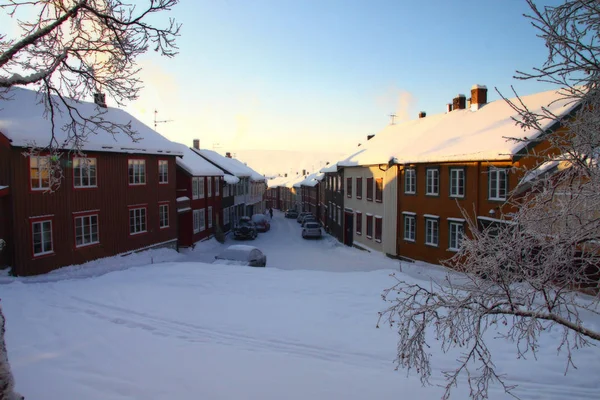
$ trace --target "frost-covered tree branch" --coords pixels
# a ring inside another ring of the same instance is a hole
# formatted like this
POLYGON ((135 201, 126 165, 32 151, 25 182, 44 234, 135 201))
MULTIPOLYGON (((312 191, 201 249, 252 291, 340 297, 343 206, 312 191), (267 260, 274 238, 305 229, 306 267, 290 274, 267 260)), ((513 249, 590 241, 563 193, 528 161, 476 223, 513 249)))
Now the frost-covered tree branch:
POLYGON ((137 58, 151 48, 163 56, 172 57, 177 53, 176 39, 182 27, 171 18, 161 27, 154 25, 154 15, 169 12, 180 0, 149 0, 132 4, 119 0, 49 0, 27 1, 8 0, 0 2, 0 11, 12 17, 21 33, 16 37, 0 36, 0 100, 10 101, 10 87, 17 85, 30 85, 40 92, 40 101, 44 103, 48 118, 54 122, 57 113, 65 113, 74 118, 65 126, 56 126, 53 122, 46 146, 38 144, 34 151, 43 151, 59 155, 61 150, 80 152, 88 136, 98 129, 107 129, 113 133, 122 133, 134 138, 135 133, 129 124, 112 124, 102 118, 103 110, 100 106, 97 115, 84 118, 77 114, 76 101, 93 98, 94 94, 102 92, 119 106, 137 98, 142 84, 138 76, 137 58), (68 130, 70 149, 59 148, 55 140, 56 129, 68 130), (27 20, 18 19, 19 15, 33 15, 27 20))
POLYGON ((536 357, 541 339, 550 329, 561 332, 556 347, 565 358, 565 374, 576 366, 575 350, 600 343, 600 332, 596 326, 586 325, 586 318, 600 315, 600 174, 598 162, 600 155, 600 97, 598 84, 600 75, 600 48, 597 42, 600 32, 600 3, 594 0, 567 0, 557 7, 538 7, 533 0, 526 0, 532 11, 526 16, 539 31, 550 53, 545 64, 529 73, 517 72, 518 79, 534 79, 555 84, 572 108, 571 114, 561 119, 547 108, 534 113, 518 98, 509 104, 516 113, 515 124, 532 132, 533 139, 520 139, 521 144, 531 150, 524 156, 533 161, 533 168, 513 168, 513 173, 519 183, 501 209, 507 212, 499 218, 505 221, 485 228, 478 225, 473 213, 463 209, 468 233, 455 257, 442 263, 453 270, 444 280, 423 284, 399 280, 382 294, 390 306, 381 313, 380 321, 398 329, 399 335, 397 362, 399 368, 418 371, 424 384, 430 381, 433 360, 430 347, 438 346, 445 352, 460 351, 455 368, 444 372, 446 380, 445 398, 449 398, 452 387, 463 382, 469 385, 471 399, 486 399, 491 384, 499 384, 507 393, 515 395, 514 386, 497 371, 489 341, 499 337, 513 343, 518 358, 536 357), (545 140, 549 144, 540 151, 536 146, 545 140))

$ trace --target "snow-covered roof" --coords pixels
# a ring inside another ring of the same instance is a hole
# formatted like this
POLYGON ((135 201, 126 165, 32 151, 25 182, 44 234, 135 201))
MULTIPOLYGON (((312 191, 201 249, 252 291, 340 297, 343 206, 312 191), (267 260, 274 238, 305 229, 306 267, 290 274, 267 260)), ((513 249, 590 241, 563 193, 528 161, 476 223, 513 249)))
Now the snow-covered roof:
MULTIPOLYGON (((505 100, 501 99, 485 105, 478 110, 464 109, 417 119, 394 125, 389 125, 355 152, 338 163, 342 167, 363 165, 384 164, 392 160, 397 163, 456 161, 479 161, 508 160, 525 146, 524 143, 512 141, 506 138, 534 139, 541 133, 533 130, 524 130, 516 124, 512 117, 519 117, 505 100)), ((534 113, 541 113, 543 106, 559 117, 567 115, 578 104, 562 99, 563 95, 556 91, 548 91, 521 97, 522 102, 534 113)), ((555 121, 547 121, 543 129, 548 129, 555 121)), ((321 172, 334 172, 322 169, 321 172)), ((518 99, 511 100, 518 104, 518 99)))
POLYGON ((215 164, 221 168, 227 173, 229 173, 239 178, 247 177, 251 177, 251 172, 249 168, 240 162, 234 159, 223 156, 216 152, 211 150, 203 149, 193 149, 191 150, 199 154, 211 162, 215 164))
POLYGON ((338 163, 333 163, 335 164, 332 164, 322 168, 320 171, 320 172, 325 173, 332 173, 337 172, 338 168, 338 163))
POLYGON ((308 175, 301 183, 300 181, 301 186, 314 187, 323 179, 324 175, 324 173, 320 172, 319 173, 315 173, 308 175))
POLYGON ((183 156, 182 158, 177 157, 177 165, 179 166, 193 176, 224 176, 224 172, 220 169, 184 145, 180 145, 183 156))
MULTIPOLYGON (((45 107, 36 91, 15 87, 9 90, 5 96, 8 100, 0 100, 0 132, 8 138, 13 146, 20 147, 47 147, 50 141, 51 127, 51 121, 45 117, 45 107)), ((102 129, 97 129, 95 133, 89 133, 83 146, 84 151, 122 152, 129 153, 160 154, 181 155, 181 150, 178 144, 170 141, 123 110, 110 107, 100 110, 105 112, 98 117, 117 124, 131 124, 132 130, 136 131, 139 139, 135 142, 126 134, 119 132, 114 135, 102 129)), ((72 132, 62 128, 72 121, 63 106, 55 110, 55 136, 60 148, 69 149, 73 147, 74 139, 72 132)), ((80 102, 70 101, 70 105, 76 107, 79 113, 86 118, 91 118, 98 114, 98 108, 96 104, 89 102, 80 102)))
POLYGON ((267 181, 267 186, 270 188, 281 187, 285 187, 289 188, 294 187, 300 187, 300 183, 305 179, 304 176, 296 176, 292 177, 277 177, 273 179, 267 181))
POLYGON ((240 179, 232 175, 226 173, 224 176, 224 181, 228 184, 235 184, 239 183, 240 179))
POLYGON ((186 196, 181 196, 176 199, 177 202, 190 201, 190 198, 186 196))
POLYGON ((266 180, 265 176, 257 172, 247 165, 243 163, 239 160, 232 158, 233 159, 228 159, 235 163, 237 163, 240 168, 248 170, 250 174, 250 180, 253 181, 266 181, 266 180))

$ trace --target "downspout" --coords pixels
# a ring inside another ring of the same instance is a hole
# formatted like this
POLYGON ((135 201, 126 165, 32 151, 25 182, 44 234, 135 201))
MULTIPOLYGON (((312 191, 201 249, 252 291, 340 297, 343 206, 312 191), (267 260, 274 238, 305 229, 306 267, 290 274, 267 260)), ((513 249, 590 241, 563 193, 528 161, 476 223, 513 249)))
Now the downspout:
POLYGON ((475 213, 476 213, 475 218, 475 223, 478 223, 477 218, 480 214, 480 190, 481 168, 481 161, 477 161, 477 172, 476 187, 475 194, 476 192, 475 213))

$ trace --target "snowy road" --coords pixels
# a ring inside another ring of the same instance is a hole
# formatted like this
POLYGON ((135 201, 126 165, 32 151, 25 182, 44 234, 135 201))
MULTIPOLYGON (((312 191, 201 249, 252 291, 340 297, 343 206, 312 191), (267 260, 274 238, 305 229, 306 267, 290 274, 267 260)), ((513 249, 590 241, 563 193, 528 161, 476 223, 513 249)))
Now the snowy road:
MULTIPOLYGON (((442 390, 437 387, 422 387, 417 376, 392 370, 397 335, 385 326, 376 330, 377 314, 384 306, 380 298, 381 290, 392 283, 389 273, 398 269, 398 262, 383 256, 341 246, 332 240, 303 240, 296 220, 286 220, 277 212, 270 230, 251 243, 264 250, 269 257, 267 269, 203 264, 199 260, 210 261, 223 246, 214 241, 204 242, 182 255, 168 252, 146 253, 64 271, 33 279, 21 279, 0 286, 0 293, 7 320, 7 344, 18 387, 28 400, 223 399, 396 399, 401 398, 440 399, 442 390)), ((598 374, 600 351, 591 347, 575 353, 577 370, 564 377, 565 357, 556 357, 557 332, 549 332, 543 340, 538 360, 517 360, 511 345, 490 338, 499 371, 507 374, 510 383, 520 385, 517 394, 524 399, 597 399, 600 386, 598 374)), ((441 370, 451 367, 457 354, 443 354, 433 346, 433 383, 441 384, 441 370)), ((414 280, 426 275, 420 266, 403 266, 414 280)), ((467 399, 467 387, 461 384, 452 398, 467 399)), ((509 398, 496 388, 491 393, 493 399, 509 398)))

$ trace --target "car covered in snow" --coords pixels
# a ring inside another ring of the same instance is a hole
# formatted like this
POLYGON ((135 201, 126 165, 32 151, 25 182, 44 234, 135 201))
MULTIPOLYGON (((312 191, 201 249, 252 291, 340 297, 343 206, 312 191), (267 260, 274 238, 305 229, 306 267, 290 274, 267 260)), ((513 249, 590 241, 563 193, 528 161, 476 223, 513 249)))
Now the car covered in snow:
POLYGON ((263 214, 254 214, 252 217, 252 221, 255 225, 257 230, 260 232, 265 232, 269 230, 270 230, 270 224, 269 220, 267 216, 263 214))
POLYGON ((231 245, 220 253, 219 255, 215 256, 215 260, 212 264, 240 265, 243 265, 255 267, 266 267, 267 257, 261 250, 255 247, 246 245, 231 245))
POLYGON ((296 219, 297 222, 300 223, 301 223, 304 217, 311 214, 310 212, 301 212, 296 219))
POLYGON ((312 237, 314 238, 318 238, 322 237, 322 232, 320 224, 316 222, 306 222, 302 230, 302 237, 304 238, 308 238, 312 237))
POLYGON ((312 222, 316 223, 320 223, 319 222, 315 216, 311 215, 308 215, 304 217, 302 221, 302 226, 304 227, 306 223, 312 222))
POLYGON ((296 210, 292 209, 288 209, 287 211, 286 209, 285 215, 284 213, 285 218, 291 218, 289 219, 296 218, 297 218, 299 214, 298 213, 296 210))
POLYGON ((237 225, 233 230, 234 235, 234 239, 249 239, 254 240, 258 235, 256 226, 249 217, 241 217, 237 225))

